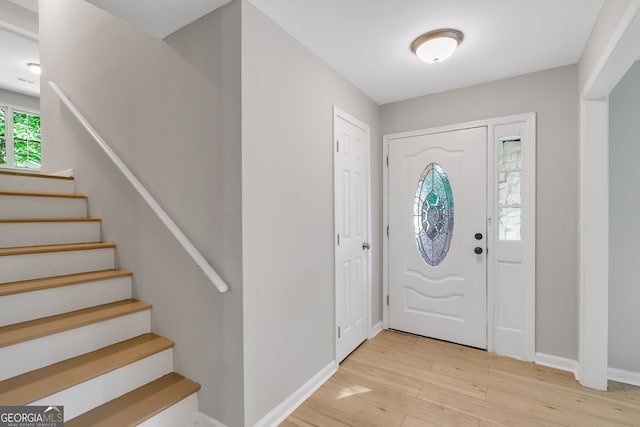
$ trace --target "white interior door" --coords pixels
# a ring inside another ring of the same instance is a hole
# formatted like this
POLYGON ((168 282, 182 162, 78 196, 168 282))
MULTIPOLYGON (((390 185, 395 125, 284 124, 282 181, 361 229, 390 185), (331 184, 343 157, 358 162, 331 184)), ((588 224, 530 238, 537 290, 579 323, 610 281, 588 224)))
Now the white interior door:
POLYGON ((368 176, 369 128, 346 114, 336 109, 334 120, 335 220, 336 233, 335 240, 336 321, 337 325, 336 340, 337 362, 341 361, 368 337, 369 273, 368 212, 368 176))
POLYGON ((487 127, 468 129, 395 139, 389 142, 388 200, 389 218, 389 302, 388 319, 390 328, 485 349, 487 341, 486 260, 487 180, 487 127))

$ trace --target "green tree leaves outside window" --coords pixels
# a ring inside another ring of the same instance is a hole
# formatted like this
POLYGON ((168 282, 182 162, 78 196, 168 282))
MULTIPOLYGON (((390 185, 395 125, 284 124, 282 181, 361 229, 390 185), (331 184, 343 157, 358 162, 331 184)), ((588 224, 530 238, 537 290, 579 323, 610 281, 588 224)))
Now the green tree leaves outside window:
POLYGON ((41 162, 41 144, 40 121, 40 116, 38 115, 21 112, 13 112, 13 129, 14 151, 14 162, 16 167, 36 168, 40 168, 41 162))
POLYGON ((5 110, 0 108, 0 165, 6 165, 6 131, 5 110))

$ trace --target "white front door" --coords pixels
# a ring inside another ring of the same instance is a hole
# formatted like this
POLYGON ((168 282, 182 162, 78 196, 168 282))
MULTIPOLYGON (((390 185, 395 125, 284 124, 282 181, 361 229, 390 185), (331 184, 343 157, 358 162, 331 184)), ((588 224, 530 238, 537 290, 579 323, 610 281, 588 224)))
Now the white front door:
POLYGON ((485 349, 487 344, 486 257, 487 186, 487 127, 468 129, 394 139, 389 141, 388 201, 389 228, 389 327, 395 329, 485 349))
POLYGON ((368 261, 368 178, 369 128, 348 115, 336 109, 334 116, 335 227, 336 231, 335 241, 336 319, 336 344, 337 362, 341 361, 368 337, 369 272, 368 261))

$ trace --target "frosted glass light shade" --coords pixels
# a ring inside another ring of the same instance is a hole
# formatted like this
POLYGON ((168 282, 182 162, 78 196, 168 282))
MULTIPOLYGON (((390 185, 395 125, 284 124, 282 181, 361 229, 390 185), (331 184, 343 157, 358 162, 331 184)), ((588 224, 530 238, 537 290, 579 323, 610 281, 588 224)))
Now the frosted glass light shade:
POLYGON ((40 75, 41 73, 41 69, 40 64, 36 63, 28 63, 27 66, 28 69, 33 73, 37 75, 40 75))
POLYGON ((444 61, 452 55, 456 48, 463 41, 463 35, 460 31, 448 29, 434 31, 424 34, 416 39, 411 46, 412 51, 423 61, 429 63, 436 63, 444 61))

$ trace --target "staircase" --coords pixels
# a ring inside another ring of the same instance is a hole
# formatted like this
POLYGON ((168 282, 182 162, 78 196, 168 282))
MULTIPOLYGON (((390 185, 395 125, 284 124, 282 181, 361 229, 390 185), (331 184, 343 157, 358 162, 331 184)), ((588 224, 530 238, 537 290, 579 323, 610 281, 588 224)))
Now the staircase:
POLYGON ((65 427, 100 426, 118 427, 131 425, 176 427, 193 425, 197 409, 197 393, 201 386, 173 371, 173 341, 150 332, 150 304, 131 298, 131 271, 115 268, 115 243, 100 241, 100 219, 87 217, 87 196, 76 194, 73 178, 0 171, 0 405, 33 405, 64 406, 65 427))

